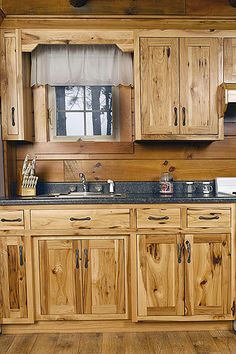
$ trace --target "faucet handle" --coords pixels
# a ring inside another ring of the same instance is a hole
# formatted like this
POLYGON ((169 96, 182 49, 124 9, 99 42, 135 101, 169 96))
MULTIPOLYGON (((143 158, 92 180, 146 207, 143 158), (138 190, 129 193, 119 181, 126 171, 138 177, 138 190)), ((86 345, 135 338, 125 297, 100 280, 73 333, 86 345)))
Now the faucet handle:
POLYGON ((109 193, 114 193, 114 188, 115 184, 113 180, 109 179, 108 178, 107 182, 109 185, 109 193))

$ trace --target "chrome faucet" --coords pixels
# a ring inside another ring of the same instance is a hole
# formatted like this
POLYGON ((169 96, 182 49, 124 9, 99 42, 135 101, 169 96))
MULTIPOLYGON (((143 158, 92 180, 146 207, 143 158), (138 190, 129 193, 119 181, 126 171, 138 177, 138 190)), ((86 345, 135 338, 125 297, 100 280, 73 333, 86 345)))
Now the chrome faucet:
POLYGON ((107 182, 109 185, 109 193, 114 193, 114 187, 115 185, 113 180, 109 179, 108 178, 107 182))
POLYGON ((84 174, 85 173, 79 173, 79 175, 82 185, 84 193, 85 192, 89 191, 88 190, 88 186, 86 178, 84 174))

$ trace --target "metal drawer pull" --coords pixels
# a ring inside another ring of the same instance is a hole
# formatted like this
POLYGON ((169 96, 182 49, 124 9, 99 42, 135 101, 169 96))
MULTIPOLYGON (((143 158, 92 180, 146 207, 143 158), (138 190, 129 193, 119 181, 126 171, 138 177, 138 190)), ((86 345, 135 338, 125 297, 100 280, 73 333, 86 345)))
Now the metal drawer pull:
POLYGON ((91 217, 87 217, 77 218, 72 217, 71 216, 70 221, 90 221, 91 219, 91 217))
POLYGON ((178 124, 178 112, 177 107, 174 107, 175 120, 174 125, 177 126, 178 124))
POLYGON ((186 124, 186 108, 184 107, 182 108, 183 118, 183 126, 187 125, 186 124))
POLYGON ((15 122, 15 108, 13 107, 11 108, 11 112, 12 126, 14 127, 16 125, 15 122))
POLYGON ((180 243, 177 244, 178 259, 178 261, 179 265, 180 264, 182 260, 182 257, 183 245, 180 243))
POLYGON ((199 220, 218 220, 220 217, 217 215, 213 216, 199 216, 199 220))
POLYGON ((13 219, 7 219, 4 218, 0 219, 1 222, 22 222, 22 219, 21 218, 13 219))
POLYGON ((19 252, 20 262, 20 266, 23 266, 24 265, 23 254, 23 246, 19 246, 19 252))
POLYGON ((149 220, 159 221, 164 220, 169 220, 169 217, 167 216, 159 217, 149 216, 148 219, 149 220))
POLYGON ((188 254, 187 263, 191 263, 191 245, 189 241, 188 240, 184 243, 186 243, 187 249, 188 254))
POLYGON ((79 269, 79 251, 77 248, 75 252, 76 254, 76 269, 79 269))
POLYGON ((88 267, 88 261, 89 263, 88 256, 88 249, 84 249, 85 263, 84 265, 87 270, 88 267))

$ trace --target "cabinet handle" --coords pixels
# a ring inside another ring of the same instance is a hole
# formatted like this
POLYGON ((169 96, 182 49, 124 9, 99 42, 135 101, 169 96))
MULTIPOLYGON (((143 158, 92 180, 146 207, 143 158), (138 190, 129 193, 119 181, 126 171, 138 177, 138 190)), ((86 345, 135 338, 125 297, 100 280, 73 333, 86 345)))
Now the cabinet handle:
POLYGON ((19 248, 19 252, 20 262, 20 266, 23 266, 24 265, 23 254, 23 246, 20 245, 19 248))
POLYGON ((167 49, 167 56, 169 59, 171 52, 171 50, 169 46, 167 49))
POLYGON ((91 217, 87 217, 77 218, 72 217, 71 216, 70 221, 90 221, 91 219, 91 217))
POLYGON ((89 263, 88 256, 88 249, 84 249, 85 262, 84 265, 85 269, 89 268, 88 267, 88 261, 89 263))
POLYGON ((184 243, 186 243, 187 249, 188 254, 187 263, 191 263, 191 245, 189 241, 188 240, 184 243))
POLYGON ((178 126, 178 112, 177 107, 174 107, 175 120, 174 125, 177 126, 178 126))
POLYGON ((79 249, 76 249, 75 253, 76 255, 76 269, 79 269, 79 249))
POLYGON ((183 126, 187 125, 186 124, 186 108, 184 107, 182 107, 183 119, 183 126))
POLYGON ((199 220, 218 220, 220 217, 217 215, 213 216, 199 216, 199 220))
POLYGON ((13 219, 7 219, 4 218, 0 219, 1 222, 22 222, 22 219, 21 218, 13 219))
POLYGON ((167 216, 159 217, 149 216, 148 219, 149 220, 159 221, 164 220, 169 220, 169 217, 167 216))
POLYGON ((182 243, 178 243, 177 245, 178 259, 178 263, 180 264, 182 260, 183 246, 183 244, 182 243))
POLYGON ((13 107, 11 109, 11 113, 12 125, 14 128, 15 124, 15 108, 13 107))

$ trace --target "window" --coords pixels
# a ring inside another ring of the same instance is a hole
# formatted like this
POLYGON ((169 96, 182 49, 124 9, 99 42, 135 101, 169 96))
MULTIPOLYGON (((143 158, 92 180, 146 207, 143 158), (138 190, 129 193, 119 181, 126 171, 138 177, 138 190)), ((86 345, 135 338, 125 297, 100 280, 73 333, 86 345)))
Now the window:
POLYGON ((80 139, 85 140, 112 141, 119 140, 119 124, 118 120, 119 114, 119 89, 111 86, 57 86, 49 88, 49 95, 50 125, 51 137, 54 139, 75 141, 80 139))

